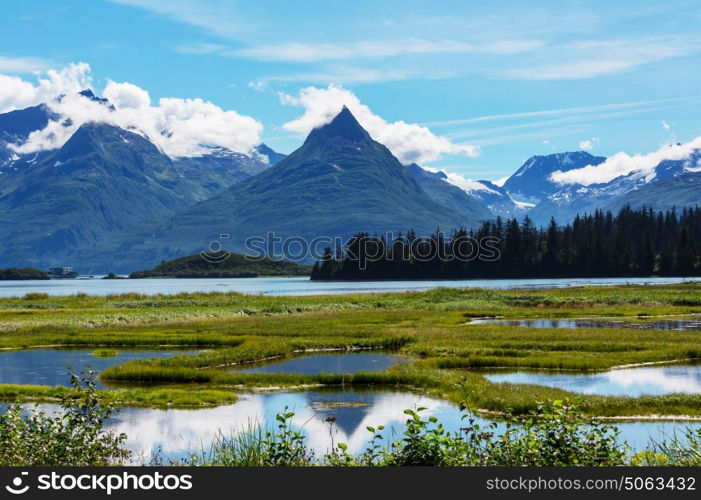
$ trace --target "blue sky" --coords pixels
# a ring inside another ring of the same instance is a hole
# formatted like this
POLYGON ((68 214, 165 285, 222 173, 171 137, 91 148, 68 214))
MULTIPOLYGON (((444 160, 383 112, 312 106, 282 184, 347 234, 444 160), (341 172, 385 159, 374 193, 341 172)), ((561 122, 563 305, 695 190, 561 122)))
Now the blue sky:
POLYGON ((308 99, 352 96, 388 123, 399 121, 427 126, 434 135, 455 145, 421 157, 424 164, 446 169, 473 179, 498 179, 513 172, 528 156, 585 148, 602 155, 652 151, 671 141, 688 141, 700 134, 701 6, 698 1, 538 2, 399 1, 259 1, 255 2, 172 0, 55 1, 7 2, 1 20, 0 74, 16 74, 29 81, 35 78, 32 73, 83 61, 90 65, 93 82, 101 90, 109 80, 131 83, 147 90, 153 99, 164 97, 200 98, 258 120, 263 125, 262 140, 280 151, 290 152, 301 143, 301 135, 314 117, 301 124, 300 117, 316 112, 308 99), (304 101, 299 92, 310 86, 320 90, 304 101), (324 93, 330 83, 344 88, 344 92, 324 93))

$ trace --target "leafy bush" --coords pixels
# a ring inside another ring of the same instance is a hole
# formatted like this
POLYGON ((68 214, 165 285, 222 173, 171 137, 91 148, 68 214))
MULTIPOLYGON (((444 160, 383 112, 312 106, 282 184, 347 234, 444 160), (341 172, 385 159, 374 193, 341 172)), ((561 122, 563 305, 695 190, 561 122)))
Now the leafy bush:
POLYGON ((513 420, 508 423, 505 431, 497 436, 493 433, 478 433, 479 430, 467 429, 468 441, 482 446, 481 452, 475 455, 481 457, 480 465, 520 466, 607 466, 620 465, 626 462, 628 446, 618 440, 620 432, 615 426, 601 423, 593 419, 585 417, 577 406, 566 401, 557 400, 540 405, 526 420, 513 420))
POLYGON ((337 443, 330 452, 317 461, 306 446, 303 434, 291 427, 290 420, 295 414, 286 410, 277 415, 277 429, 265 433, 257 429, 226 439, 220 436, 207 454, 192 458, 189 463, 198 465, 239 466, 303 466, 312 464, 338 466, 473 466, 477 465, 498 466, 598 466, 619 465, 627 462, 627 446, 618 442, 618 431, 614 426, 604 425, 583 417, 577 406, 561 401, 554 401, 543 405, 527 420, 511 420, 502 432, 497 432, 497 424, 491 424, 484 430, 466 415, 467 427, 455 432, 447 431, 435 416, 423 418, 421 413, 425 408, 403 411, 408 417, 401 438, 384 445, 383 427, 367 427, 373 436, 365 451, 357 455, 349 453, 346 443, 337 443))
POLYGON ((369 448, 361 455, 353 457, 346 453, 347 446, 340 442, 337 450, 325 458, 334 465, 417 466, 530 466, 606 466, 626 463, 627 446, 618 442, 619 431, 614 426, 604 425, 584 417, 576 406, 562 401, 554 401, 541 405, 526 421, 513 419, 508 422, 504 431, 497 433, 498 424, 494 423, 483 429, 465 414, 468 426, 457 432, 447 432, 436 417, 422 418, 420 414, 425 408, 404 411, 409 416, 402 438, 383 449, 380 444, 382 437, 373 427, 368 428, 374 435, 369 448))
POLYGON ((111 407, 103 403, 95 389, 95 372, 89 372, 84 380, 75 375, 71 376, 72 392, 63 398, 60 410, 53 415, 41 411, 36 407, 26 411, 19 405, 11 405, 4 414, 0 414, 0 466, 98 466, 120 464, 127 461, 131 454, 124 448, 125 434, 116 435, 103 429, 103 423, 112 411, 111 407))

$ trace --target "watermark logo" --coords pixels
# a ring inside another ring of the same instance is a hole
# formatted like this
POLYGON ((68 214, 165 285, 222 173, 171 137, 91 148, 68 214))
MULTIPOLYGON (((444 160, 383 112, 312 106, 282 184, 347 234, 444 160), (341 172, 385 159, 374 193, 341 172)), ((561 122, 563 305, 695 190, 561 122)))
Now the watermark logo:
MULTIPOLYGON (((213 264, 219 264, 227 260, 231 255, 231 253, 223 249, 223 244, 219 240, 215 240, 209 243, 208 251, 203 251, 199 254, 202 259, 213 264)), ((223 233, 219 235, 220 240, 230 238, 229 234, 223 233)))
MULTIPOLYGON (((430 237, 419 237, 397 234, 389 232, 380 236, 364 234, 348 238, 319 236, 309 239, 298 236, 289 236, 283 237, 271 231, 264 236, 253 236, 246 238, 243 243, 245 260, 255 262, 264 260, 300 262, 306 263, 334 259, 342 259, 358 263, 360 269, 365 269, 368 263, 384 260, 389 261, 456 261, 469 262, 475 260, 491 262, 501 259, 500 240, 497 236, 486 236, 478 238, 466 234, 454 235, 438 232, 430 237)), ((210 242, 208 251, 199 252, 202 259, 213 264, 221 264, 233 254, 223 248, 222 240, 230 239, 230 234, 220 234, 218 239, 210 242)))
POLYGON ((29 485, 23 485, 24 482, 23 477, 28 476, 28 472, 21 472, 20 475, 13 478, 11 485, 6 485, 5 488, 9 493, 16 495, 20 495, 25 493, 30 489, 29 485))

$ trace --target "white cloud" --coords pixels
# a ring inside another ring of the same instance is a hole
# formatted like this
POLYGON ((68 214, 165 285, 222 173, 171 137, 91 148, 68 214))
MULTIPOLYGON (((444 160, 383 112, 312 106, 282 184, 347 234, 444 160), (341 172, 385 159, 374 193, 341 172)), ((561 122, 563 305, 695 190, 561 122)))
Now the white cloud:
POLYGON ((632 70, 639 66, 671 58, 684 56, 701 50, 701 42, 698 38, 664 37, 648 37, 650 38, 595 41, 580 41, 558 46, 548 52, 549 56, 540 63, 536 61, 525 67, 508 69, 500 72, 501 76, 518 79, 535 80, 583 79, 604 75, 625 72, 632 70), (559 59, 563 62, 550 63, 554 59, 559 59))
MULTIPOLYGON (((382 68, 378 69, 341 65, 343 66, 334 66, 317 71, 297 72, 289 72, 284 74, 269 76, 258 82, 266 85, 269 82, 301 82, 325 85, 330 84, 367 84, 402 80, 426 76, 414 70, 382 68)), ((450 72, 432 72, 429 78, 442 78, 450 76, 450 72)))
POLYGON ((599 139, 595 137, 593 137, 593 138, 580 141, 579 144, 579 148, 582 150, 586 151, 590 151, 599 143, 599 139))
POLYGON ((50 62, 40 58, 24 57, 10 57, 0 56, 0 71, 12 73, 29 73, 43 70, 50 66, 50 62))
POLYGON ((257 92, 263 92, 269 89, 267 82, 264 80, 259 80, 257 81, 251 81, 248 83, 248 87, 257 92))
POLYGON ((90 68, 87 64, 82 63, 69 66, 59 71, 49 71, 46 78, 40 78, 37 85, 15 77, 0 75, 0 108, 3 112, 45 102, 61 118, 50 122, 45 129, 33 132, 23 144, 14 147, 17 152, 25 153, 58 148, 83 124, 96 121, 110 123, 123 128, 136 131, 147 137, 171 157, 194 156, 206 153, 208 146, 219 146, 239 152, 248 152, 259 143, 262 126, 257 120, 217 106, 201 99, 161 98, 155 106, 147 91, 131 83, 107 82, 103 95, 117 108, 114 112, 105 106, 79 95, 78 91, 91 87, 90 68), (65 118, 70 118, 70 126, 65 125, 65 118), (55 99, 63 94, 62 100, 55 99))
POLYGON ((44 76, 38 78, 37 84, 26 81, 19 77, 0 74, 0 113, 6 112, 48 102, 53 100, 60 95, 76 93, 91 86, 90 69, 86 63, 79 63, 69 65, 60 70, 48 70, 44 76))
POLYGON ((562 185, 567 184, 579 184, 587 186, 593 184, 608 182, 620 176, 635 173, 637 177, 642 178, 654 174, 655 167, 664 160, 681 160, 689 157, 694 150, 701 148, 701 136, 683 144, 666 145, 651 153, 630 155, 620 152, 610 157, 604 162, 595 166, 591 165, 565 172, 559 171, 554 172, 550 178, 555 182, 562 185))
POLYGON ((151 98, 147 91, 135 85, 128 83, 118 83, 110 81, 102 94, 119 110, 130 109, 137 109, 149 107, 151 103, 151 98))
POLYGON ((108 0, 113 3, 139 8, 163 15, 173 20, 195 26, 222 37, 231 37, 255 28, 250 17, 244 18, 243 13, 236 3, 229 0, 214 0, 207 3, 197 0, 108 0))
POLYGON ((473 123, 519 119, 537 118, 541 117, 565 115, 569 116, 584 115, 606 111, 613 111, 624 110, 632 108, 647 107, 651 105, 674 103, 699 98, 671 98, 663 99, 610 104, 580 107, 576 107, 544 110, 514 113, 489 115, 467 118, 422 123, 423 125, 430 126, 448 126, 473 123))
POLYGON ((662 127, 666 130, 670 130, 671 126, 669 123, 664 120, 662 120, 662 127))
POLYGON ((289 42, 273 45, 262 45, 238 49, 220 50, 221 55, 264 61, 304 63, 323 61, 368 58, 381 58, 417 55, 475 53, 483 53, 497 55, 508 55, 535 50, 543 45, 542 41, 530 40, 505 40, 481 45, 465 43, 451 40, 436 41, 416 39, 401 39, 366 41, 347 44, 289 42))
MULTIPOLYGON (((461 174, 448 172, 444 170, 431 167, 423 167, 430 172, 441 172, 446 175, 445 181, 460 188, 469 193, 472 192, 486 192, 496 194, 498 193, 481 182, 470 179, 461 174)), ((508 177, 507 177, 503 179, 504 183, 508 177)))
POLYGON ((374 139, 388 147, 403 164, 431 162, 446 154, 458 154, 473 157, 479 155, 477 146, 466 144, 455 144, 445 137, 433 134, 427 127, 402 121, 388 122, 371 111, 369 107, 361 103, 357 96, 345 88, 335 85, 330 85, 326 88, 308 87, 301 90, 297 96, 280 93, 281 103, 301 107, 306 110, 302 116, 283 125, 284 129, 304 136, 313 129, 329 123, 341 110, 344 105, 348 107, 362 126, 367 130, 374 139))

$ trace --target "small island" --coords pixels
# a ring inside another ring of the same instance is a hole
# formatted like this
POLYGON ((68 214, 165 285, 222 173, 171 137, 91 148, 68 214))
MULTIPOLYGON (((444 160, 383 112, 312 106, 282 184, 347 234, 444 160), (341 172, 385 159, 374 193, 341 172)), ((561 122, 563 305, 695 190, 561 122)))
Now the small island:
POLYGON ((222 253, 206 255, 207 259, 199 254, 179 258, 161 263, 150 270, 137 271, 130 274, 129 278, 253 278, 258 277, 309 276, 311 272, 311 266, 303 265, 284 260, 275 260, 267 258, 254 258, 240 254, 220 252, 222 253))
POLYGON ((0 280, 4 281, 15 280, 49 280, 50 276, 48 273, 32 267, 27 267, 23 268, 10 268, 0 269, 0 280))

